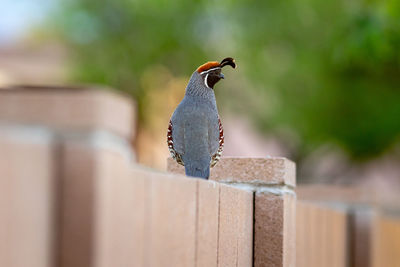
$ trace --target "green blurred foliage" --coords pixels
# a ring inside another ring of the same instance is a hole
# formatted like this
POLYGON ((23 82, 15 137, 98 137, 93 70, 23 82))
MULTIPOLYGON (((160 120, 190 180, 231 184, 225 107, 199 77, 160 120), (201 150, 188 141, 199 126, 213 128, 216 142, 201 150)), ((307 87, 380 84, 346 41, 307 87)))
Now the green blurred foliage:
POLYGON ((298 139, 294 152, 297 159, 324 143, 329 142, 342 146, 354 159, 366 159, 378 155, 399 141, 400 121, 400 0, 377 1, 367 0, 289 0, 285 1, 267 0, 220 0, 216 1, 156 0, 70 0, 60 4, 60 12, 53 17, 56 30, 73 49, 73 78, 80 81, 103 83, 127 92, 136 97, 142 115, 149 111, 144 104, 145 88, 140 82, 145 71, 155 65, 164 65, 176 76, 189 76, 198 65, 208 60, 219 60, 227 56, 235 57, 239 66, 238 72, 230 72, 229 79, 235 81, 229 85, 235 87, 231 90, 221 90, 217 92, 219 99, 231 98, 226 105, 251 117, 263 131, 278 134, 283 141, 296 135, 298 139))

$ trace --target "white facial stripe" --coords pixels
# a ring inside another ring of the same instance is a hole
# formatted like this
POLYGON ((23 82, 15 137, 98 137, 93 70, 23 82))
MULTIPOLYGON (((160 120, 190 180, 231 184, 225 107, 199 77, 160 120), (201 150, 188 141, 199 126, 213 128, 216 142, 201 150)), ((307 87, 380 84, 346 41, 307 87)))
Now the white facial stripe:
POLYGON ((205 77, 204 82, 206 86, 206 87, 211 89, 208 85, 207 81, 208 77, 209 74, 208 73, 205 77))
POLYGON ((216 68, 212 68, 208 70, 201 72, 200 75, 202 75, 209 72, 214 70, 221 69, 221 67, 214 67, 216 68))

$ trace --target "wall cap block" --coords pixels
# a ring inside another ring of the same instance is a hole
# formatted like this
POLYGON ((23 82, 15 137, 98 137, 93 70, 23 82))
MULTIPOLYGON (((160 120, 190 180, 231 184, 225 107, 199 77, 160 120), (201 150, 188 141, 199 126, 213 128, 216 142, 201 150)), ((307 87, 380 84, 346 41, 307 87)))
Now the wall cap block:
MULTIPOLYGON (((246 184, 253 185, 258 187, 267 186, 271 189, 271 186, 281 186, 296 187, 295 168, 295 163, 283 157, 255 158, 227 157, 223 157, 215 167, 211 169, 211 174, 210 179, 220 182, 234 184, 246 184)), ((178 164, 171 158, 169 158, 167 168, 169 172, 184 174, 184 167, 178 164)))
POLYGON ((50 86, 14 86, 0 89, 0 119, 3 123, 24 124, 31 124, 66 130, 82 131, 105 130, 128 139, 133 138, 135 121, 133 101, 129 98, 109 90, 105 90, 100 87, 72 87, 50 86))

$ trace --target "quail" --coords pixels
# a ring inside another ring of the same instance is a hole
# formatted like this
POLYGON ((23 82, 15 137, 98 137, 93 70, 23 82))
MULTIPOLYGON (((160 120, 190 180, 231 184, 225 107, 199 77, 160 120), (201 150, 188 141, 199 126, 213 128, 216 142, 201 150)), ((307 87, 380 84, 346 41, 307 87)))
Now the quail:
POLYGON ((186 175, 199 178, 208 179, 210 172, 210 167, 213 167, 219 160, 223 151, 224 139, 223 128, 219 116, 214 91, 214 87, 224 76, 221 72, 222 68, 228 65, 236 69, 236 64, 233 58, 227 57, 220 62, 214 61, 208 62, 200 66, 193 73, 186 88, 185 96, 175 110, 170 120, 167 135, 167 144, 172 157, 180 164, 184 166, 186 175))

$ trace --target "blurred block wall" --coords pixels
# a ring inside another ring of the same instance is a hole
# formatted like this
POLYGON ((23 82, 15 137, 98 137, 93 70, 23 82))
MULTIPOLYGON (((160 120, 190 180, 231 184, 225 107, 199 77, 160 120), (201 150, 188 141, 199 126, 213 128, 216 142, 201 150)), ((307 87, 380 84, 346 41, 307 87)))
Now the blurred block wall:
POLYGON ((400 266, 400 211, 396 208, 390 208, 377 204, 374 195, 360 188, 348 186, 318 185, 304 185, 297 187, 296 192, 298 197, 297 208, 296 236, 297 266, 337 266, 370 267, 400 266))
POLYGON ((135 163, 135 153, 130 143, 135 134, 135 114, 134 103, 124 97, 105 90, 87 88, 37 87, 13 87, 0 90, 0 266, 15 267, 31 267, 186 266, 369 266, 400 266, 400 217, 396 210, 384 210, 367 203, 366 196, 353 188, 317 187, 296 187, 295 164, 284 158, 223 158, 213 170, 209 181, 183 177, 183 168, 169 158, 168 165, 169 173, 156 172, 135 163))

